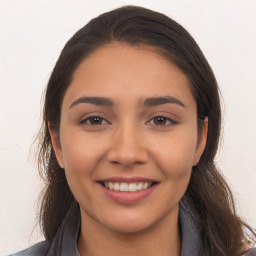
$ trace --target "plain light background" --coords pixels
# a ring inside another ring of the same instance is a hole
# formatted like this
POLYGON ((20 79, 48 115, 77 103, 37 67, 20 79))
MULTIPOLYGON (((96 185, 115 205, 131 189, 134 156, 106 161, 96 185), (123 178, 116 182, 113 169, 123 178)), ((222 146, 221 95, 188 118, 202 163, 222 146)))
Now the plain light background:
POLYGON ((186 28, 194 37, 206 56, 216 75, 224 100, 224 130, 222 144, 218 157, 216 161, 234 191, 236 202, 239 212, 252 226, 256 227, 256 155, 256 53, 256 0, 139 0, 135 1, 93 0, 64 0, 60 1, 48 0, 0 0, 1 27, 0 34, 0 155, 0 255, 8 254, 22 249, 41 239, 38 229, 30 236, 35 223, 37 205, 36 202, 41 186, 36 166, 29 152, 30 146, 36 133, 40 126, 40 107, 41 95, 56 61, 65 43, 74 33, 91 19, 101 13, 126 4, 140 5, 163 13, 173 18, 186 28))

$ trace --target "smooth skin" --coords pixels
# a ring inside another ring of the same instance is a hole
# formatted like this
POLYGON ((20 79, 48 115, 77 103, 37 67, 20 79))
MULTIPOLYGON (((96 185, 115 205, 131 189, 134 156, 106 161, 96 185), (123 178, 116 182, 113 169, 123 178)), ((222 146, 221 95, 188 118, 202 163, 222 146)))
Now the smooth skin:
POLYGON ((61 109, 61 118, 59 136, 49 123, 49 128, 55 152, 60 166, 64 168, 69 185, 81 208, 81 231, 78 241, 78 248, 81 256, 112 255, 147 255, 176 256, 180 254, 181 244, 178 226, 178 204, 186 190, 191 175, 192 167, 197 164, 203 152, 206 142, 208 121, 206 117, 201 134, 198 134, 197 119, 197 106, 191 92, 188 79, 180 69, 149 46, 131 46, 121 43, 113 43, 97 50, 84 60, 74 72, 73 79, 64 96, 61 109), (157 181, 158 185, 150 195, 138 201, 130 203, 124 203, 118 202, 106 196, 98 181, 113 177, 141 177, 157 181), (171 103, 165 103, 161 100, 145 103, 146 98, 171 97, 171 103), (92 100, 83 100, 85 97, 103 97, 108 99, 103 105, 92 100))

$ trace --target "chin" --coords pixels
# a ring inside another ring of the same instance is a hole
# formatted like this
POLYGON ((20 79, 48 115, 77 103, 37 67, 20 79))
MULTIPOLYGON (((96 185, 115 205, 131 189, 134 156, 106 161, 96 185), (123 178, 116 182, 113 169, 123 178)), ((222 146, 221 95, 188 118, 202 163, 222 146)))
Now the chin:
POLYGON ((132 222, 127 222, 110 224, 107 226, 106 227, 114 232, 126 234, 137 233, 142 232, 148 229, 152 226, 152 224, 146 223, 140 222, 142 221, 134 221, 132 222))
POLYGON ((100 221, 102 225, 104 225, 106 228, 115 232, 122 233, 137 233, 149 229, 153 227, 157 221, 158 218, 154 218, 154 216, 144 216, 146 215, 141 213, 133 214, 130 211, 130 214, 126 212, 126 213, 123 214, 119 213, 120 217, 115 217, 114 213, 111 218, 106 218, 107 216, 100 221))

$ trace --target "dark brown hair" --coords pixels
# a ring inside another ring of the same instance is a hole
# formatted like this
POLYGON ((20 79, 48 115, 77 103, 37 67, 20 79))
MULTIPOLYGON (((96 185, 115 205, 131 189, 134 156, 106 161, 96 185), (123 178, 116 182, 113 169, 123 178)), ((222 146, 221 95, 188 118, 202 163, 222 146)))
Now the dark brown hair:
POLYGON ((199 129, 205 117, 209 120, 207 143, 203 154, 197 166, 193 167, 191 179, 186 192, 182 200, 185 204, 189 204, 193 209, 201 228, 201 233, 205 249, 210 255, 227 256, 239 255, 242 251, 246 238, 243 231, 244 227, 252 231, 237 215, 232 194, 227 184, 215 166, 214 159, 218 148, 221 125, 221 109, 217 83, 211 68, 200 49, 190 34, 180 25, 165 15, 140 7, 126 6, 103 14, 92 20, 75 34, 67 43, 61 53, 49 80, 45 97, 43 117, 43 126, 39 134, 40 147, 39 152, 39 164, 41 173, 45 180, 46 185, 41 197, 40 222, 46 240, 52 240, 57 230, 70 207, 77 204, 67 183, 65 173, 59 166, 54 153, 48 129, 48 121, 58 131, 60 123, 61 104, 66 90, 70 83, 75 70, 84 58, 102 46, 116 42, 121 42, 132 46, 141 45, 150 46, 158 52, 166 57, 180 68, 189 79, 192 93, 197 104, 198 125, 199 129))

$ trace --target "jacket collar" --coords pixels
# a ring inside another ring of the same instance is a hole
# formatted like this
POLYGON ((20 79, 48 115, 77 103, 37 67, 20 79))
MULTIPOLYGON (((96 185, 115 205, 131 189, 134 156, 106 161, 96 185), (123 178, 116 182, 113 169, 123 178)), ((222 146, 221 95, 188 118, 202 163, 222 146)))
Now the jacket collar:
POLYGON ((179 219, 181 230, 182 243, 181 252, 180 256, 198 256, 202 254, 203 246, 202 239, 201 241, 200 229, 196 223, 195 219, 193 216, 192 211, 189 207, 185 207, 181 202, 180 206, 179 215, 179 219))
MULTIPOLYGON (((79 207, 76 203, 76 205, 71 207, 66 216, 55 237, 52 242, 51 246, 48 252, 47 256, 79 256, 77 245, 77 241, 79 236, 81 223, 80 218, 80 212, 79 207)), ((181 252, 180 256, 198 256, 202 253, 202 249, 203 245, 200 236, 200 231, 193 217, 192 212, 188 207, 185 207, 181 202, 179 213, 179 221, 182 240, 182 245, 181 252)))

